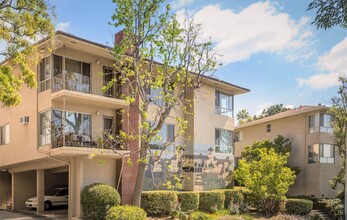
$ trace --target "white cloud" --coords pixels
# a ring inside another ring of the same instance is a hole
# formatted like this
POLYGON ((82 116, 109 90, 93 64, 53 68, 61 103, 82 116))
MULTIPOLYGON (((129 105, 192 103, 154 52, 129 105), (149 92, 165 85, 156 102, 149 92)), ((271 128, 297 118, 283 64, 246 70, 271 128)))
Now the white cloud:
POLYGON ((320 71, 320 73, 314 75, 308 78, 298 78, 297 81, 300 87, 306 85, 314 89, 324 89, 335 86, 339 85, 338 80, 339 76, 347 76, 347 37, 337 44, 327 53, 319 57, 317 65, 320 71))
POLYGON ((62 23, 58 23, 55 28, 56 30, 65 31, 63 32, 68 32, 70 28, 70 22, 60 22, 62 23))
POLYGON ((174 0, 172 3, 172 8, 175 10, 180 9, 191 3, 195 1, 196 0, 174 0))
MULTIPOLYGON (((263 52, 268 53, 275 53, 285 57, 289 62, 299 58, 301 59, 309 57, 313 50, 303 51, 299 51, 312 43, 313 33, 305 29, 309 22, 308 17, 303 17, 298 21, 293 20, 287 13, 280 12, 276 4, 268 1, 255 3, 238 12, 235 12, 229 9, 222 9, 220 5, 208 5, 195 13, 194 16, 195 21, 202 24, 203 32, 206 37, 210 37, 217 43, 216 48, 219 53, 224 55, 223 60, 224 64, 246 60, 254 54, 263 52)), ((185 12, 181 10, 177 12, 178 18, 182 18, 185 12)))

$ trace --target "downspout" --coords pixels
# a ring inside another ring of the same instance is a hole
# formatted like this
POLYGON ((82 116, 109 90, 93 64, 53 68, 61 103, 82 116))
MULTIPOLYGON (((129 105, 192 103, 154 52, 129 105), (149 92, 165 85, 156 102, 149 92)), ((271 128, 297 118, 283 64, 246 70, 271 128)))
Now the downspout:
POLYGON ((304 116, 304 126, 305 130, 304 133, 305 131, 304 139, 305 149, 304 160, 305 172, 303 173, 304 179, 304 194, 307 195, 307 191, 306 176, 307 171, 308 167, 308 157, 307 140, 307 134, 308 130, 307 123, 307 116, 304 116))

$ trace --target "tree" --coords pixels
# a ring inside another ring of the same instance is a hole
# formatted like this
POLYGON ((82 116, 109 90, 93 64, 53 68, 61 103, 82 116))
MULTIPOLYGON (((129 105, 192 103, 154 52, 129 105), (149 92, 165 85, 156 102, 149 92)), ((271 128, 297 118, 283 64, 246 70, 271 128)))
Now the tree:
POLYGON ((237 119, 239 124, 242 124, 253 121, 253 119, 250 115, 248 111, 245 109, 240 110, 237 114, 237 119))
MULTIPOLYGON (((292 148, 292 144, 289 139, 281 135, 277 135, 275 139, 272 141, 267 140, 260 142, 256 142, 251 145, 252 146, 247 146, 241 153, 242 158, 246 160, 246 161, 259 160, 260 158, 260 153, 262 149, 264 149, 268 150, 272 149, 279 155, 283 155, 290 154, 292 148)), ((287 168, 288 167, 296 173, 294 174, 299 174, 300 172, 300 168, 286 164, 287 168)))
POLYGON ((277 114, 281 112, 287 111, 289 108, 284 107, 283 104, 275 104, 277 105, 273 105, 267 108, 262 111, 261 115, 259 115, 257 119, 259 119, 270 116, 277 114))
MULTIPOLYGON (((178 131, 174 138, 170 140, 163 140, 157 150, 152 150, 149 143, 154 140, 160 140, 158 133, 161 129, 173 109, 180 106, 185 114, 191 114, 192 101, 188 94, 201 87, 206 80, 206 75, 212 75, 218 66, 217 57, 213 50, 213 45, 210 40, 204 40, 200 33, 200 25, 196 25, 192 19, 187 18, 180 24, 175 16, 170 11, 170 5, 165 5, 165 0, 112 0, 117 5, 112 20, 115 27, 124 27, 122 40, 114 48, 115 60, 115 72, 121 76, 115 79, 103 89, 109 89, 113 83, 119 83, 126 87, 128 92, 123 97, 140 116, 139 128, 130 134, 120 131, 119 137, 125 141, 137 138, 140 142, 140 150, 132 153, 139 154, 138 166, 133 197, 133 205, 139 206, 145 171, 150 157, 155 161, 159 161, 162 155, 173 143, 178 136, 184 136, 184 131, 187 127, 187 121, 181 117, 174 117, 177 123, 178 131), (150 105, 155 107, 153 112, 148 113, 150 105)), ((181 148, 177 147, 177 151, 181 148)))
POLYGON ((50 11, 53 13, 53 8, 50 10, 44 0, 0 0, 0 23, 1 27, 0 36, 0 42, 3 47, 0 52, 0 56, 4 57, 8 61, 0 66, 0 102, 2 102, 3 106, 13 106, 19 104, 21 100, 21 97, 18 91, 23 83, 27 85, 30 89, 36 87, 35 73, 31 68, 32 66, 37 64, 39 52, 36 47, 32 42, 36 41, 39 36, 52 36, 54 32, 54 28, 51 22, 52 15, 50 11), (12 71, 12 66, 15 65, 19 67, 20 73, 15 75, 12 71))
POLYGON ((282 155, 277 154, 274 149, 267 150, 266 148, 259 149, 259 159, 247 161, 246 159, 241 159, 239 162, 239 166, 235 172, 235 178, 242 184, 252 192, 257 202, 257 208, 268 216, 278 213, 281 205, 284 199, 290 185, 294 184, 295 176, 294 171, 287 167, 286 166, 289 153, 282 155))
POLYGON ((341 167, 337 175, 331 181, 331 185, 333 189, 337 189, 339 184, 341 184, 344 186, 342 191, 339 196, 342 200, 345 196, 345 187, 346 165, 346 142, 347 134, 346 136, 347 128, 347 79, 342 77, 338 80, 342 83, 341 84, 338 90, 338 95, 332 98, 332 102, 333 104, 328 113, 331 114, 332 118, 331 124, 333 128, 335 139, 335 145, 338 149, 339 155, 342 159, 341 167))
POLYGON ((347 2, 344 0, 314 0, 308 5, 308 9, 306 10, 312 10, 317 9, 315 18, 313 22, 312 23, 318 27, 316 28, 322 28, 326 29, 335 26, 339 25, 346 29, 347 25, 347 2))

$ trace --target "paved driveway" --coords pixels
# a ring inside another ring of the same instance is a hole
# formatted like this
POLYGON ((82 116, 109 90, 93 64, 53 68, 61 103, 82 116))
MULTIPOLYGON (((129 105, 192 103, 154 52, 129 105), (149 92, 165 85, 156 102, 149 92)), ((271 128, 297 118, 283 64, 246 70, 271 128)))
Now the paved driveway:
POLYGON ((1 210, 0 213, 0 219, 3 220, 31 220, 35 219, 46 220, 53 220, 51 219, 59 220, 63 220, 67 219, 67 214, 63 213, 46 213, 42 215, 38 215, 30 211, 17 211, 9 211, 1 210))

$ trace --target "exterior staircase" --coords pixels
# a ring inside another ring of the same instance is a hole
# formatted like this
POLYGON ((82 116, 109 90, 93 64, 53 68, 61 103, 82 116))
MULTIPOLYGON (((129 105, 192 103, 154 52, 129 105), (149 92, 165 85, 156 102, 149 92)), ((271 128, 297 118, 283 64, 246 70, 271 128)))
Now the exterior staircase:
POLYGON ((332 220, 326 213, 320 210, 312 210, 311 213, 316 213, 321 214, 324 218, 326 220, 332 220))

